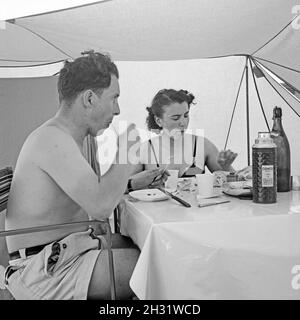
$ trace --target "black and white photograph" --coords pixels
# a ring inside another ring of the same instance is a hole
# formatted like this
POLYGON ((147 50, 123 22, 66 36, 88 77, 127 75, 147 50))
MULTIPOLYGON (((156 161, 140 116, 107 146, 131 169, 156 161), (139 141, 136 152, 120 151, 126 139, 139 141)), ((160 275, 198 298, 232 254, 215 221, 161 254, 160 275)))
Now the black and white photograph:
POLYGON ((199 319, 209 300, 215 304, 208 307, 217 312, 218 302, 300 300, 300 0, 171 0, 33 1, 2 0, 0 6, 0 298, 14 308, 15 300, 93 300, 94 315, 103 319, 183 315, 199 319))

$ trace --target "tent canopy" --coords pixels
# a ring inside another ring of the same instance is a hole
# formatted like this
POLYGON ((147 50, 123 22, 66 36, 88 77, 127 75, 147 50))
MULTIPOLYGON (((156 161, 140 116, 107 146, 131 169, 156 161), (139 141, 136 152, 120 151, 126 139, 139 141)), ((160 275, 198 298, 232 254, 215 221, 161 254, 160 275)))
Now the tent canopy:
POLYGON ((92 3, 77 7, 8 20, 1 24, 0 33, 0 67, 14 67, 43 65, 77 57, 83 50, 92 49, 110 53, 114 61, 148 61, 193 59, 219 57, 234 55, 251 55, 264 60, 259 61, 296 88, 300 88, 300 6, 296 0, 185 0, 106 0, 92 3))
MULTIPOLYGON (((293 9, 297 4, 297 0, 256 0, 252 1, 244 0, 162 0, 110 0, 74 8, 10 20, 0 30, 0 39, 1 65, 29 65, 46 63, 63 60, 69 57, 77 57, 84 48, 91 48, 111 53, 113 60, 122 60, 141 61, 194 59, 239 54, 252 54, 271 39, 296 16, 293 9)), ((299 50, 299 40, 295 45, 294 36, 299 34, 298 30, 288 27, 288 33, 280 40, 285 41, 288 37, 299 50)), ((286 57, 288 62, 293 62, 297 51, 293 49, 292 56, 286 57)), ((281 47, 280 42, 275 45, 276 50, 281 47)))

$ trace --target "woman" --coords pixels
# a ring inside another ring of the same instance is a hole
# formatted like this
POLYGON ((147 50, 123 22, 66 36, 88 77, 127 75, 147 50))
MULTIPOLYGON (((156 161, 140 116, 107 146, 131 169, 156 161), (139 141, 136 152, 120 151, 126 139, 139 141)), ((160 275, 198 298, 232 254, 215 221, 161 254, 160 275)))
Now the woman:
POLYGON ((149 130, 160 134, 142 144, 140 151, 140 162, 144 165, 144 169, 149 169, 157 167, 163 167, 169 169, 179 169, 179 176, 192 176, 196 174, 204 173, 206 167, 212 172, 219 170, 229 171, 233 171, 232 164, 237 155, 229 150, 219 152, 215 145, 206 138, 196 134, 187 133, 187 129, 189 122, 189 115, 190 107, 194 102, 194 95, 185 90, 163 89, 158 92, 153 99, 150 107, 147 107, 148 115, 146 122, 149 130))

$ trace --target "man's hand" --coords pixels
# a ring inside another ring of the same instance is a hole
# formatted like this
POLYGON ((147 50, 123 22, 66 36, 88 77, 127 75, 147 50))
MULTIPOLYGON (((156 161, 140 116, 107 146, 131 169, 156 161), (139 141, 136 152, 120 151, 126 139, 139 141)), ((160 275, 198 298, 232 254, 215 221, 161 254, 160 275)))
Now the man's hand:
POLYGON ((230 167, 233 162, 237 156, 237 153, 235 153, 230 150, 224 150, 220 152, 217 159, 218 164, 222 167, 222 169, 226 171, 230 171, 230 167))
POLYGON ((162 185, 165 181, 166 180, 169 173, 162 168, 154 168, 156 169, 145 170, 132 176, 131 179, 132 188, 135 190, 151 187, 157 187, 162 185))

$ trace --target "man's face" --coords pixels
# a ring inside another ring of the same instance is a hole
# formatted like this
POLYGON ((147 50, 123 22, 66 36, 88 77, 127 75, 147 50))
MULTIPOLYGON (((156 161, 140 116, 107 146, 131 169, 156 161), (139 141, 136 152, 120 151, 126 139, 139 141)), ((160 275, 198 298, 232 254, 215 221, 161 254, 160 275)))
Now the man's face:
POLYGON ((94 103, 94 107, 91 113, 90 118, 90 132, 89 132, 92 136, 96 136, 98 131, 108 128, 112 121, 114 116, 120 113, 118 102, 120 91, 118 79, 115 75, 111 75, 111 82, 110 86, 102 91, 102 94, 97 95, 95 92, 94 103))

